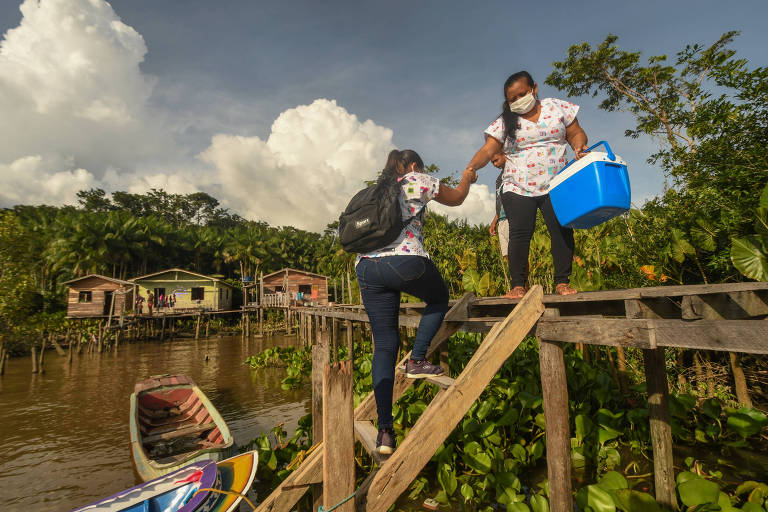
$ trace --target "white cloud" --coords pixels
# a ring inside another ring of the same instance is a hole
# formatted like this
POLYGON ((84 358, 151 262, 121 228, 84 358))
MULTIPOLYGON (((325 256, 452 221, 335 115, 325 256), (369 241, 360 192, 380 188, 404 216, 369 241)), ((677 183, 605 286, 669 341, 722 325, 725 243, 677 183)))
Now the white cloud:
MULTIPOLYGON (((173 161, 180 153, 154 113, 147 106, 155 81, 139 69, 148 49, 141 35, 121 21, 108 3, 102 0, 25 0, 20 7, 23 16, 19 25, 7 31, 0 42, 0 161, 4 171, 29 157, 67 167, 88 169, 88 173, 100 180, 109 168, 122 169, 124 173, 135 173, 139 167, 154 170, 173 161)), ((19 199, 26 201, 41 197, 36 194, 19 199)), ((10 193, 2 193, 0 199, 8 202, 10 193)), ((61 198, 54 194, 48 200, 53 201, 61 198)), ((41 169, 51 170, 41 163, 41 169)))
POLYGON ((225 203, 246 218, 260 219, 276 225, 290 225, 305 229, 320 230, 337 218, 353 194, 364 186, 363 181, 374 177, 383 166, 388 152, 392 149, 392 131, 369 120, 363 122, 338 105, 335 100, 319 99, 312 103, 284 111, 274 122, 268 139, 230 135, 215 135, 211 144, 201 155, 202 160, 215 169, 211 180, 219 186, 225 203))
POLYGON ((9 205, 25 203, 38 204, 42 203, 55 204, 74 203, 77 191, 89 188, 97 184, 94 176, 89 172, 80 168, 72 168, 71 162, 48 159, 37 155, 20 158, 8 164, 0 164, 0 204, 4 203, 9 205))
POLYGON ((490 224, 495 214, 495 198, 486 184, 475 184, 471 186, 468 196, 460 207, 449 207, 432 201, 429 206, 430 210, 434 211, 451 219, 465 219, 470 224, 490 224))

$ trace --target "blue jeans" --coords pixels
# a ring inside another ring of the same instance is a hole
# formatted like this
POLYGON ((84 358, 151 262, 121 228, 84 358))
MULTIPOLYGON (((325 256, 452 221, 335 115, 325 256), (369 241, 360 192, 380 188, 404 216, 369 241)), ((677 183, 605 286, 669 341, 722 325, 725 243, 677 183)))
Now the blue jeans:
POLYGON ((398 321, 401 292, 406 292, 426 302, 414 342, 411 358, 415 360, 424 359, 432 339, 440 327, 448 308, 449 293, 446 285, 434 263, 428 258, 417 256, 399 255, 362 259, 355 267, 364 305, 369 318, 374 341, 372 372, 373 385, 377 406, 379 428, 393 428, 392 403, 395 367, 400 344, 398 321))

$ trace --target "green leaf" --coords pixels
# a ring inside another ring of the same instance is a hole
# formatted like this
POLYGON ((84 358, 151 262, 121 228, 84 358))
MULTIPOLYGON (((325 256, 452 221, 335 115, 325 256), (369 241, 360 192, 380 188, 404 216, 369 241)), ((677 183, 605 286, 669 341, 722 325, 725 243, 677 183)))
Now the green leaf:
POLYGON ((762 506, 755 502, 748 502, 743 505, 742 504, 741 511, 744 512, 765 512, 766 509, 762 507, 762 506))
POLYGON ((544 496, 538 495, 533 495, 530 499, 530 504, 533 512, 549 512, 549 505, 547 500, 544 496))
POLYGON ((768 417, 764 414, 754 409, 746 408, 741 408, 735 413, 728 415, 727 422, 727 426, 744 438, 758 434, 768 423, 768 417))
POLYGON ((583 414, 579 414, 574 419, 575 423, 576 437, 578 443, 582 444, 585 438, 592 432, 593 428, 593 424, 590 418, 583 414))
POLYGON ((465 502, 469 502, 474 496, 474 492, 472 488, 472 486, 467 483, 463 483, 460 489, 461 494, 463 497, 465 502))
POLYGON ((607 471, 599 481, 597 485, 606 490, 613 490, 624 489, 628 488, 628 483, 625 477, 620 473, 616 471, 607 471))
POLYGON ((455 473, 450 465, 446 463, 442 463, 438 471, 438 481, 446 495, 449 496, 453 495, 457 487, 457 482, 455 473))
POLYGON ((487 296, 489 291, 491 282, 490 273, 486 272, 478 281, 476 287, 476 292, 478 296, 487 296))
POLYGON ((597 485, 589 485, 580 489, 576 495, 576 502, 582 510, 589 512, 615 512, 616 507, 611 496, 608 492, 597 485))
POLYGON ((661 508, 652 495, 647 493, 625 489, 621 489, 616 491, 617 504, 620 509, 625 512, 661 512, 661 508))
POLYGON ((722 409, 720 402, 716 398, 711 398, 702 402, 702 412, 707 416, 713 419, 719 419, 722 409))
POLYGON ((682 483, 678 486, 678 490, 681 500, 686 506, 691 507, 707 503, 717 503, 720 490, 717 483, 697 477, 686 481, 682 483))
POLYGON ((731 248, 731 259, 735 268, 745 276, 758 281, 764 281, 768 280, 768 257, 762 248, 766 244, 759 235, 751 235, 744 238, 731 238, 732 243, 731 248))
POLYGON ((524 503, 520 502, 516 503, 512 503, 508 505, 507 506, 507 512, 531 512, 529 507, 524 503))
POLYGON ((465 292, 477 293, 477 289, 480 279, 479 273, 474 269, 467 269, 463 275, 462 282, 465 292))
POLYGON ((609 441, 615 439, 621 435, 621 432, 609 427, 602 426, 598 431, 598 438, 600 444, 604 444, 609 441))
POLYGON ((514 458, 521 462, 526 462, 527 458, 527 452, 523 446, 519 444, 512 445, 511 453, 514 458))
POLYGON ((463 460, 467 465, 479 473, 486 474, 491 470, 491 459, 489 455, 481 450, 473 454, 464 453, 463 460))
POLYGON ((496 423, 500 426, 510 426, 518 420, 519 416, 519 411, 515 408, 509 407, 502 416, 496 423))

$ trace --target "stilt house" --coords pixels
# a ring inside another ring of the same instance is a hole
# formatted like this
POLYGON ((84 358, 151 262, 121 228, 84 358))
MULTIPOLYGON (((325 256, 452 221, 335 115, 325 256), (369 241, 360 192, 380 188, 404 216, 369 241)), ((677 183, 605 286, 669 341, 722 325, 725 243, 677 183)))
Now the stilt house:
POLYGON ((289 268, 285 268, 276 272, 263 276, 264 295, 267 303, 270 295, 287 294, 288 298, 292 303, 301 302, 319 305, 327 305, 329 301, 328 294, 328 277, 315 273, 289 268))
POLYGON ((111 316, 118 316, 133 308, 133 283, 113 278, 95 274, 85 276, 64 282, 69 288, 67 296, 67 316, 76 318, 97 317, 109 317, 111 308, 111 316))
POLYGON ((145 299, 145 308, 143 312, 147 312, 146 301, 149 292, 153 292, 154 300, 153 308, 157 311, 171 311, 167 303, 161 307, 159 300, 161 295, 166 298, 173 294, 176 300, 172 311, 195 310, 222 311, 231 309, 233 300, 233 287, 219 278, 205 275, 177 268, 162 271, 134 278, 129 280, 137 285, 139 294, 145 299))

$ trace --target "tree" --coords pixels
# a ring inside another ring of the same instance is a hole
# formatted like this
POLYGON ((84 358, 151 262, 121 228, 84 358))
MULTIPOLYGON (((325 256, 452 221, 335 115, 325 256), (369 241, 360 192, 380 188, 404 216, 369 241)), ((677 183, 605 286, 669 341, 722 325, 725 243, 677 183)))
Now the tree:
MULTIPOLYGON (((748 69, 746 60, 737 58, 730 44, 738 33, 732 31, 724 34, 710 46, 687 45, 670 64, 666 55, 653 56, 641 63, 641 53, 621 50, 616 44, 618 36, 610 35, 594 49, 589 43, 575 44, 568 49, 565 60, 553 63, 554 70, 544 82, 574 96, 590 95, 603 98, 599 108, 609 111, 626 110, 635 115, 635 126, 627 129, 625 135, 630 137, 651 136, 660 141, 659 150, 648 157, 650 162, 660 164, 674 185, 663 196, 645 208, 667 218, 662 227, 665 233, 672 233, 671 228, 678 228, 687 233, 693 233, 703 225, 711 229, 709 235, 715 244, 706 262, 702 263, 695 258, 685 264, 683 270, 688 276, 704 276, 706 270, 719 280, 737 277, 729 258, 730 237, 751 230, 751 213, 758 203, 753 191, 768 183, 768 154, 764 150, 768 140, 768 68, 748 69)), ((658 251, 670 241, 659 240, 658 251)))

